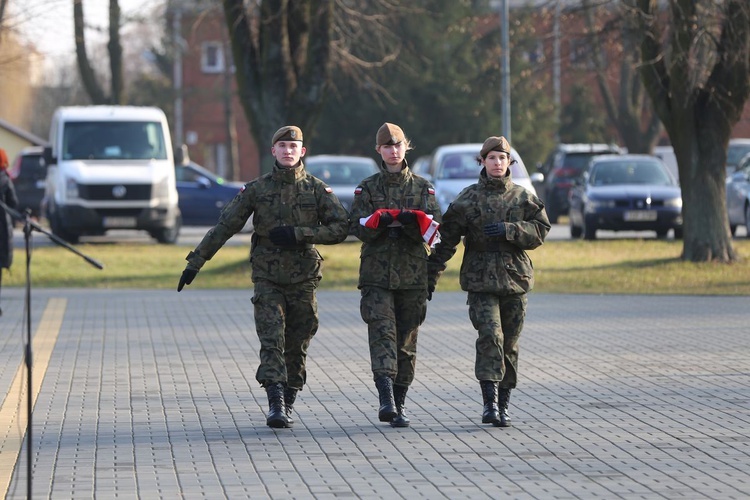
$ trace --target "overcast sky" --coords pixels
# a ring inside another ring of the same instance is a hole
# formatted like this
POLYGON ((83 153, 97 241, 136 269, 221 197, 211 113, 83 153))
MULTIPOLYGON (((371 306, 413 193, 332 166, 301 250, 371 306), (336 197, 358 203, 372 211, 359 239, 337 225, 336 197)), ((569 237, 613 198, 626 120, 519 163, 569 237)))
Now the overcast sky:
MULTIPOLYGON (((75 49, 73 34, 73 0, 9 0, 9 6, 14 24, 22 34, 26 40, 36 45, 37 49, 48 58, 73 57, 75 49)), ((108 18, 109 0, 83 0, 84 13, 87 25, 92 25, 104 30, 104 37, 108 28, 108 18)), ((119 0, 123 18, 141 12, 146 8, 158 4, 160 0, 119 0)), ((89 38, 93 42, 94 33, 89 30, 86 34, 88 44, 89 38)))

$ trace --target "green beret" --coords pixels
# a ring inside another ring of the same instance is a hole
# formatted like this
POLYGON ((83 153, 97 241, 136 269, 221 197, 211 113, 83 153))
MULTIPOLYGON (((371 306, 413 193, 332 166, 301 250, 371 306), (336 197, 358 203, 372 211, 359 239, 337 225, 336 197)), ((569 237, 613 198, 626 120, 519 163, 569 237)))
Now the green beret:
POLYGON ((273 136, 272 141, 272 146, 276 144, 276 142, 283 140, 286 141, 303 141, 303 136, 302 132, 300 128, 296 126, 284 126, 277 130, 273 136))
POLYGON ((499 151, 504 152, 510 155, 511 149, 509 144, 507 140, 502 136, 494 136, 487 138, 484 142, 479 155, 483 158, 491 151, 499 151))
POLYGON ((393 145, 405 141, 405 137, 403 131, 399 126, 385 122, 379 129, 376 136, 376 145, 393 145))

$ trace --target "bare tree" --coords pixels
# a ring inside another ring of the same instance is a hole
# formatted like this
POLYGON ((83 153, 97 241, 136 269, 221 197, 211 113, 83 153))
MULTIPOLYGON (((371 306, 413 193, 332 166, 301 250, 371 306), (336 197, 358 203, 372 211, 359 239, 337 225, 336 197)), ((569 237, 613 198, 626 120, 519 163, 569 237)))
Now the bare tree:
POLYGON ((660 12, 658 0, 623 0, 624 5, 637 9, 641 39, 641 75, 659 116, 670 137, 678 163, 682 187, 684 226, 683 259, 691 261, 709 261, 730 262, 736 260, 737 256, 732 246, 726 209, 725 169, 727 145, 733 128, 740 118, 750 90, 750 4, 745 0, 670 0, 668 9, 660 12))
POLYGON ((120 104, 124 103, 123 82, 122 45, 120 39, 121 13, 118 0, 109 0, 109 41, 107 45, 110 65, 110 94, 106 95, 92 66, 87 53, 85 35, 85 21, 83 7, 83 0, 73 0, 74 22, 75 41, 77 60, 82 82, 87 93, 94 104, 120 104))
MULTIPOLYGON (((308 134, 312 135, 312 129, 323 108, 325 99, 331 87, 331 70, 334 63, 349 67, 350 77, 366 79, 367 75, 355 68, 378 66, 392 60, 397 49, 392 48, 379 29, 387 22, 386 14, 374 14, 367 17, 366 12, 379 9, 392 15, 397 11, 398 1, 381 0, 377 2, 330 0, 265 0, 249 3, 242 0, 222 0, 231 43, 239 95, 254 138, 259 145, 266 144, 277 128, 286 124, 298 125, 308 134), (366 33, 375 33, 363 53, 363 45, 351 43, 356 38, 359 42, 366 33)), ((260 147, 264 157, 268 161, 268 148, 260 147)), ((369 82, 374 89, 384 91, 376 84, 369 82)))
POLYGON ((638 70, 639 61, 637 51, 638 38, 635 24, 637 20, 632 16, 632 10, 625 9, 621 12, 612 12, 611 3, 605 8, 600 1, 595 5, 592 0, 582 0, 588 33, 593 53, 593 61, 598 87, 604 103, 608 118, 615 127, 628 151, 635 153, 651 153, 661 131, 661 122, 653 107, 638 70), (617 54, 619 61, 619 77, 617 99, 613 94, 611 85, 609 81, 604 46, 613 47, 609 54, 617 54), (606 8, 606 23, 597 25, 597 10, 606 8))

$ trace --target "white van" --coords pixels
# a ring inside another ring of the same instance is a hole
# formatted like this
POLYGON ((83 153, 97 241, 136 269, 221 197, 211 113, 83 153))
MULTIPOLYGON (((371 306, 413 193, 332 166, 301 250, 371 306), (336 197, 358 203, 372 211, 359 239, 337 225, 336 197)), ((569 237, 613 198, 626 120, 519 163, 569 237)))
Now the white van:
POLYGON ((181 226, 172 147, 167 119, 162 110, 152 107, 118 106, 75 106, 58 108, 52 118, 49 140, 51 145, 45 149, 44 156, 48 167, 43 211, 54 235, 74 244, 81 235, 100 235, 111 229, 132 229, 145 230, 160 243, 176 243, 181 226))

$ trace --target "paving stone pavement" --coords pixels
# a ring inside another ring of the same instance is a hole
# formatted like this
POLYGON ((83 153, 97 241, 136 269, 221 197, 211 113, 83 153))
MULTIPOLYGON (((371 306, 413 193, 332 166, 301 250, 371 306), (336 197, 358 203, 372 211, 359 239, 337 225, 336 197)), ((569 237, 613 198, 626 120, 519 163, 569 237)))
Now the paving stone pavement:
MULTIPOLYGON (((475 332, 470 327, 463 293, 436 292, 420 334, 417 375, 406 402, 413 426, 396 430, 377 420, 377 394, 370 374, 366 329, 360 317, 358 292, 319 291, 320 329, 309 350, 307 386, 297 399, 294 429, 273 430, 265 426, 266 397, 255 379, 259 346, 252 321, 251 291, 205 291, 196 283, 184 292, 128 290, 34 290, 32 294, 32 331, 42 323, 56 335, 33 352, 43 366, 34 365, 34 377, 40 385, 33 414, 31 483, 28 478, 25 428, 11 418, 4 422, 6 438, 0 457, 12 457, 9 436, 19 442, 9 469, 6 498, 25 498, 30 483, 34 498, 203 499, 282 498, 472 498, 562 499, 617 498, 743 499, 750 497, 750 306, 748 297, 532 295, 521 343, 520 384, 511 398, 512 429, 481 425, 481 396, 473 369, 475 332)), ((26 337, 23 289, 3 289, 0 323, 0 384, 7 394, 4 405, 23 413, 26 404, 13 391, 26 337)))

